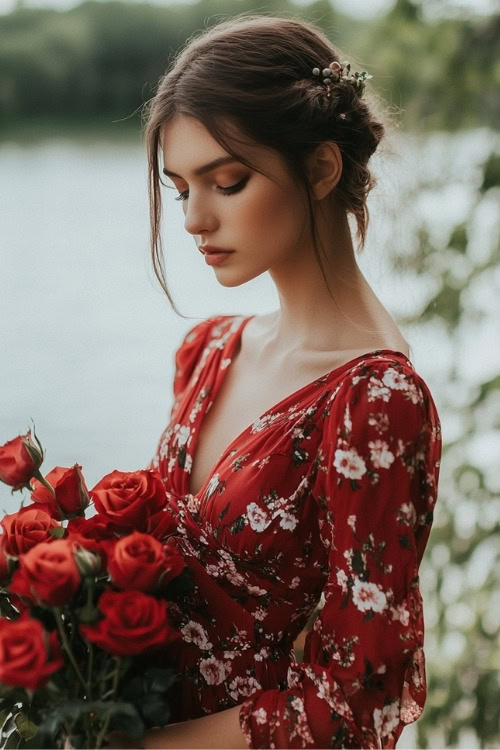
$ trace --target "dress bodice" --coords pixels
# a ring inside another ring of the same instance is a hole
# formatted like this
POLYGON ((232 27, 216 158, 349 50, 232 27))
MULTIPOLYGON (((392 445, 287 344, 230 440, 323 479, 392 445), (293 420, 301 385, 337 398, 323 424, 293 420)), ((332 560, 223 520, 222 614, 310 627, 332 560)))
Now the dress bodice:
POLYGON ((436 497, 441 443, 439 421, 429 390, 404 353, 383 349, 360 356, 304 386, 268 410, 226 447, 196 496, 189 493, 189 474, 202 420, 219 390, 247 318, 239 316, 216 316, 193 326, 177 351, 173 408, 151 465, 164 477, 168 498, 167 511, 176 522, 176 533, 167 541, 182 551, 195 581, 192 593, 179 598, 171 613, 182 634, 182 646, 169 654, 183 677, 173 720, 188 719, 242 703, 241 724, 251 747, 366 747, 393 746, 405 723, 419 717, 425 698, 422 607, 418 587, 418 568, 428 537, 436 497), (324 607, 305 643, 304 663, 296 664, 292 646, 323 594, 324 607))

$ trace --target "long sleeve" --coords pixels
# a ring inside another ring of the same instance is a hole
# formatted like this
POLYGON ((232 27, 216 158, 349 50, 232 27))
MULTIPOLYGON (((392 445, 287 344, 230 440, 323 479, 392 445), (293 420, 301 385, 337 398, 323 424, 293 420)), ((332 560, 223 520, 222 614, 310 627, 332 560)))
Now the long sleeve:
POLYGON ((250 748, 334 747, 393 748, 405 724, 415 721, 423 710, 426 694, 425 664, 423 651, 424 625, 418 570, 430 531, 437 492, 441 446, 440 420, 428 388, 409 363, 374 358, 362 362, 332 395, 324 426, 319 477, 315 487, 320 533, 328 559, 328 578, 323 593, 325 603, 305 644, 304 662, 289 667, 287 690, 261 690, 250 696, 240 709, 240 723, 250 748))

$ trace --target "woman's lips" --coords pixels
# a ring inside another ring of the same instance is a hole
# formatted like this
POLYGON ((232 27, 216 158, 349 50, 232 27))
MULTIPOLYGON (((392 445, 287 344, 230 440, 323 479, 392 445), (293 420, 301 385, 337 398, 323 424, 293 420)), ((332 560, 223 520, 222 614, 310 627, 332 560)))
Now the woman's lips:
POLYGON ((209 265, 218 265, 224 262, 229 258, 233 251, 227 251, 223 252, 205 252, 205 262, 209 265))
POLYGON ((228 250, 224 247, 218 247, 215 245, 200 245, 199 249, 200 249, 203 254, 206 255, 209 253, 231 253, 235 251, 231 250, 228 250))

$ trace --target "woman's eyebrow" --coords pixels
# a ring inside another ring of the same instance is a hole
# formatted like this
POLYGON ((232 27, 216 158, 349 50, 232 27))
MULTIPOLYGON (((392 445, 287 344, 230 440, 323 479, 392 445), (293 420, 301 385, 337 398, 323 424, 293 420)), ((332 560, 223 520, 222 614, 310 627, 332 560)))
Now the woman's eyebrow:
MULTIPOLYGON (((228 156, 220 157, 207 164, 204 165, 193 171, 196 176, 200 176, 207 173, 220 166, 230 163, 239 161, 233 157, 229 155, 228 156)), ((181 176, 171 171, 164 167, 163 169, 163 173, 168 176, 180 177, 181 176)))

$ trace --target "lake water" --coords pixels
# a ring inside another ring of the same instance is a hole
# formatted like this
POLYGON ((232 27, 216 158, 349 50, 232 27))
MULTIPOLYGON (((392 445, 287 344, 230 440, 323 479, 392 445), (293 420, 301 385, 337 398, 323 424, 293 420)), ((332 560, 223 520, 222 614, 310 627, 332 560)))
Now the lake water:
MULTIPOLYGON (((170 288, 180 309, 190 320, 176 317, 154 279, 149 260, 145 153, 140 142, 53 137, 33 142, 11 140, 0 143, 0 243, 2 260, 0 282, 0 444, 27 430, 33 420, 46 453, 43 470, 81 463, 89 488, 112 469, 131 470, 144 467, 151 458, 172 406, 173 355, 187 329, 199 320, 216 313, 261 314, 278 308, 278 298, 269 276, 263 276, 237 288, 227 289, 218 284, 213 269, 207 266, 184 228, 181 204, 170 197, 165 210, 164 232, 170 288)), ((468 217, 481 164, 496 137, 485 129, 455 135, 439 133, 419 138, 402 135, 397 142, 398 156, 373 160, 379 183, 370 199, 371 221, 366 247, 359 262, 369 282, 395 319, 418 310, 435 283, 432 279, 395 277, 387 259, 412 241, 413 229, 423 218, 435 243, 444 244, 454 223, 468 217), (403 204, 400 197, 411 192, 409 204, 403 204)), ((492 272, 475 287, 475 306, 488 312, 482 325, 466 324, 457 343, 440 328, 416 325, 402 329, 412 347, 414 365, 431 387, 442 419, 444 440, 452 440, 458 428, 457 415, 444 407, 443 386, 453 363, 470 382, 477 382, 500 371, 500 347, 491 346, 498 336, 500 273, 492 272)), ((479 262, 499 238, 496 206, 486 203, 473 221, 470 254, 479 262)), ((488 464, 499 451, 498 434, 471 445, 475 460, 488 464)), ((0 507, 5 513, 17 510, 22 496, 0 485, 0 507)), ((398 747, 414 747, 414 729, 408 728, 398 747)))
MULTIPOLYGON (((165 212, 164 233, 170 286, 180 310, 191 320, 176 317, 154 279, 149 260, 145 153, 141 142, 56 138, 32 142, 0 142, 0 236, 2 259, 0 283, 1 409, 0 444, 27 430, 33 420, 46 453, 45 469, 80 462, 90 488, 111 469, 132 470, 145 466, 151 457, 172 405, 173 356, 185 331, 198 320, 216 313, 264 313, 278 308, 276 290, 267 274, 232 290, 220 286, 183 227, 182 205, 169 196, 165 212)), ((429 291, 429 280, 406 279, 403 286, 386 267, 388 254, 411 240, 411 225, 424 215, 438 241, 446 237, 454 221, 467 213, 476 166, 485 156, 494 136, 486 130, 457 135, 437 134, 420 139, 406 137, 398 144, 399 156, 373 163, 380 182, 370 200, 371 220, 367 245, 359 261, 370 283, 394 317, 416 310, 429 291), (426 183, 413 208, 401 211, 400 195, 409 185, 426 183), (448 183, 439 194, 432 182, 447 169, 448 183)), ((439 388, 456 353, 443 331, 414 328, 404 330, 412 347, 414 363, 439 400, 439 388)), ((499 371, 499 355, 490 346, 492 330, 485 324, 466 344, 461 367, 473 378, 499 371)), ((0 487, 1 506, 10 512, 17 508, 20 496, 0 487)), ((486 218, 476 241, 480 253, 490 226, 486 218)))

